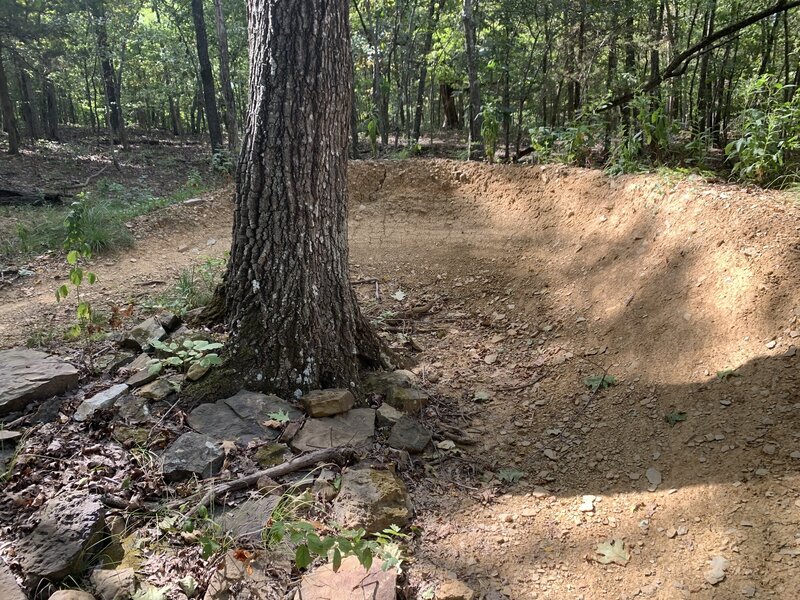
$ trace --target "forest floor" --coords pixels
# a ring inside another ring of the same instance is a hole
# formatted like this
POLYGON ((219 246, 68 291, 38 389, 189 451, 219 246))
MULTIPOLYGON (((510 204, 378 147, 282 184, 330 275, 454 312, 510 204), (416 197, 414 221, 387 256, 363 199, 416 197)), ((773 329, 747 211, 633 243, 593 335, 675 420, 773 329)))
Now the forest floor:
MULTIPOLYGON (((552 166, 493 166, 444 160, 358 161, 350 168, 352 274, 365 311, 378 321, 386 314, 424 305, 424 315, 384 334, 390 343, 412 355, 424 386, 435 399, 421 418, 434 432, 453 427, 478 443, 428 450, 421 467, 405 477, 415 502, 417 533, 406 568, 409 588, 420 598, 440 580, 455 576, 490 598, 600 599, 605 598, 795 598, 800 585, 800 296, 800 205, 788 195, 682 177, 643 175, 610 179, 598 171, 552 166), (622 539, 629 557, 626 565, 598 563, 598 543, 622 539), (592 391, 585 379, 611 375, 616 385, 592 391)), ((125 253, 93 260, 99 282, 85 291, 95 307, 143 305, 172 286, 181 269, 223 256, 230 243, 233 191, 228 187, 135 219, 131 225, 137 244, 125 253)), ((0 348, 24 344, 33 337, 52 348, 55 332, 71 323, 74 307, 54 302, 53 292, 67 274, 61 261, 46 255, 26 264, 33 274, 0 286, 0 348)))

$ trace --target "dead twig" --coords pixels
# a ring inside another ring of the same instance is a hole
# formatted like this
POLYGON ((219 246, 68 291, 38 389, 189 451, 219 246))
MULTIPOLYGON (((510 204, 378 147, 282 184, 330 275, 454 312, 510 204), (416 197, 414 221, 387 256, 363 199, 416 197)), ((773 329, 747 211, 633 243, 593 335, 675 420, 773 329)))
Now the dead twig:
POLYGON ((548 374, 544 372, 539 374, 533 378, 523 383, 514 386, 510 386, 498 388, 493 388, 497 391, 503 392, 516 391, 520 390, 525 389, 534 385, 543 379, 546 375, 548 374))
MULTIPOLYGON (((98 171, 87 178, 84 183, 80 184, 75 184, 67 186, 63 186, 65 190, 70 190, 81 189, 87 187, 92 181, 96 179, 104 173, 108 169, 109 165, 108 163, 98 171)), ((114 161, 118 169, 119 169, 118 163, 117 165, 115 159, 114 161)))
MULTIPOLYGON (((248 488, 256 484, 261 477, 268 477, 272 479, 292 473, 309 466, 315 465, 319 463, 344 463, 352 457, 354 451, 348 447, 336 447, 318 450, 294 458, 279 465, 253 473, 235 480, 229 481, 212 486, 203 496, 197 504, 187 513, 186 518, 191 518, 202 508, 206 508, 212 504, 216 498, 224 494, 248 488)), ((185 504, 188 500, 181 500, 179 505, 185 504)))

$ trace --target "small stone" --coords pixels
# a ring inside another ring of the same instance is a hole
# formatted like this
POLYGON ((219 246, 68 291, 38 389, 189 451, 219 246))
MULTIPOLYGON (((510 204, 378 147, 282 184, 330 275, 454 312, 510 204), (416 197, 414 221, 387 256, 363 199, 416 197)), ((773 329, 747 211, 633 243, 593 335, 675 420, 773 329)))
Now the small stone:
POLYGON ((649 467, 646 472, 646 478, 650 484, 649 491, 655 491, 662 482, 662 478, 661 474, 658 470, 653 467, 649 467))
POLYGON ((741 589, 741 593, 744 597, 751 598, 755 596, 757 590, 755 586, 751 583, 745 583, 741 589))
POLYGON ((777 446, 773 444, 765 444, 762 448, 762 452, 766 455, 773 455, 775 454, 777 450, 777 446))
POLYGON ((790 458, 795 459, 800 459, 800 451, 792 451, 794 452, 790 453, 790 458))
POLYGON ((557 460, 558 456, 557 454, 554 450, 550 449, 546 449, 542 452, 546 457, 552 460, 557 460))
POLYGON ((595 507, 594 503, 597 498, 593 495, 584 495, 582 498, 582 502, 579 508, 579 512, 590 513, 595 511, 595 507))
POLYGON ((399 411, 387 403, 383 403, 376 411, 377 425, 380 427, 389 427, 395 424, 404 416, 402 412, 399 411))
POLYGON ((545 488, 537 485, 531 493, 531 496, 535 498, 542 498, 547 497, 552 493, 545 488))
POLYGON ((432 437, 430 432, 418 421, 412 417, 403 415, 393 427, 387 443, 392 447, 401 450, 406 450, 413 453, 422 453, 430 442, 432 437))
POLYGON ((254 458, 258 465, 263 469, 271 467, 285 462, 286 456, 289 452, 289 448, 282 444, 273 443, 259 447, 254 456, 254 458))
POLYGON ((756 469, 755 474, 758 476, 765 476, 769 474, 769 470, 765 468, 760 468, 756 469))
POLYGON ((450 579, 437 586, 435 600, 474 600, 475 596, 475 592, 460 580, 450 579))
POLYGON ((224 462, 225 454, 212 437, 192 432, 187 432, 182 435, 165 451, 162 462, 162 471, 166 481, 179 481, 195 475, 201 478, 208 478, 218 473, 224 462))
POLYGON ((715 585, 723 581, 726 577, 726 572, 730 563, 724 556, 714 556, 710 562, 709 569, 704 573, 704 577, 707 582, 712 585, 715 585))
POLYGON ((150 317, 132 329, 125 335, 120 343, 120 347, 132 349, 136 351, 146 349, 150 347, 150 341, 154 339, 161 341, 167 337, 166 331, 157 317, 150 317))
POLYGON ((363 527, 368 533, 378 532, 392 525, 403 527, 409 523, 413 508, 405 484, 389 470, 380 470, 364 466, 357 466, 346 471, 342 475, 340 492, 334 500, 331 515, 334 521, 347 528, 363 527))
POLYGON ((95 600, 95 597, 91 594, 87 592, 78 590, 59 590, 50 596, 50 600, 95 600))
POLYGON ((312 417, 325 417, 334 416, 349 411, 355 404, 355 399, 352 393, 346 389, 327 389, 325 390, 314 390, 302 397, 301 401, 307 413, 312 417))
POLYGON ((135 572, 133 568, 120 568, 116 569, 95 569, 91 574, 90 579, 99 600, 130 600, 136 592, 137 584, 135 572))
POLYGON ((211 365, 204 366, 199 361, 191 364, 189 368, 186 373, 186 379, 193 382, 199 380, 207 374, 211 367, 211 365))
MULTIPOLYGON (((304 577, 297 597, 303 600, 346 600, 366 598, 373 600, 396 600, 397 569, 381 570, 380 561, 375 561, 369 571, 365 570, 356 557, 350 556, 343 560, 338 570, 334 572, 332 565, 326 564, 316 568, 304 577)), ((442 598, 437 591, 437 599, 442 598)))
POLYGON ((385 402, 397 409, 406 413, 412 414, 417 413, 423 409, 427 404, 429 397, 427 393, 417 388, 412 388, 396 386, 391 386, 386 395, 385 402))
POLYGON ((498 356, 497 354, 493 353, 485 356, 484 361, 487 365, 491 365, 497 362, 498 356))
POLYGON ((341 415, 330 417, 308 419, 298 433, 291 441, 292 448, 300 452, 347 445, 358 446, 367 442, 374 436, 375 426, 375 410, 367 408, 358 408, 341 415))
POLYGON ((90 398, 83 401, 73 416, 74 420, 80 422, 87 420, 98 410, 109 408, 128 390, 129 386, 126 384, 117 384, 101 392, 94 395, 90 398))
POLYGON ((136 393, 142 397, 153 400, 162 400, 174 392, 176 392, 172 384, 166 379, 159 379, 140 388, 136 393))
POLYGON ((767 349, 773 349, 776 347, 777 343, 775 340, 770 340, 766 345, 767 349))
POLYGON ((677 535, 677 530, 674 528, 668 528, 665 533, 668 538, 671 539, 675 538, 677 535))
POLYGON ((158 377, 158 373, 150 371, 148 367, 135 373, 128 378, 125 383, 130 387, 139 387, 155 381, 158 377))

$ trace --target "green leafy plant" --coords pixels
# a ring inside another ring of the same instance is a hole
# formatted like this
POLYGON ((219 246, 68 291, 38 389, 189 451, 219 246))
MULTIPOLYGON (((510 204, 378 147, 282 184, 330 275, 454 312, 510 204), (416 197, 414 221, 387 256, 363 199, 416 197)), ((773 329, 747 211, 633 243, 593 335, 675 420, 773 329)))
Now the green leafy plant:
POLYGON ((674 427, 678 423, 687 420, 688 416, 686 412, 673 410, 669 413, 665 415, 665 420, 669 425, 674 427))
POLYGON ((498 478, 502 481, 513 484, 518 482, 524 475, 524 472, 518 470, 514 468, 501 468, 497 473, 498 478))
POLYGON ((324 535, 311 523, 303 521, 291 522, 273 520, 267 535, 271 544, 275 545, 286 539, 295 546, 295 563, 298 569, 307 568, 316 557, 330 560, 334 571, 338 570, 344 557, 355 556, 366 570, 370 569, 376 556, 383 558, 382 569, 387 570, 400 565, 403 559, 402 550, 398 541, 409 537, 394 525, 374 535, 374 539, 367 539, 365 529, 344 529, 324 535))
POLYGON ((371 114, 366 124, 366 129, 373 157, 377 157, 378 151, 377 141, 378 133, 378 120, 376 114, 371 114))
POLYGON ((202 367, 209 367, 221 364, 221 359, 218 354, 212 351, 222 348, 224 344, 202 340, 184 340, 180 346, 177 342, 165 343, 154 339, 149 342, 156 349, 167 356, 163 358, 150 359, 149 368, 150 373, 155 374, 159 373, 166 367, 173 367, 185 371, 194 364, 198 364, 202 367))
POLYGON ((481 135, 483 140, 486 157, 489 163, 493 163, 500 131, 500 122, 498 109, 491 103, 486 103, 481 112, 482 121, 481 122, 481 135))
POLYGON ((601 389, 605 389, 613 386, 617 384, 617 379, 613 376, 605 373, 601 375, 593 375, 588 377, 583 380, 584 384, 593 392, 596 392, 601 389))
POLYGON ((732 174, 743 180, 765 185, 778 185, 796 180, 798 176, 797 168, 787 171, 787 163, 794 158, 800 149, 800 94, 794 94, 791 101, 785 101, 787 87, 773 76, 766 74, 751 80, 743 89, 740 95, 742 101, 747 107, 740 115, 733 126, 739 130, 739 137, 726 145, 725 152, 728 161, 732 163, 732 174))
MULTIPOLYGON (((65 225, 67 236, 64 242, 64 248, 66 252, 66 261, 69 267, 68 278, 77 299, 76 315, 77 322, 72 329, 75 336, 87 332, 92 319, 92 306, 81 294, 84 282, 93 285, 96 281, 96 276, 93 272, 84 270, 84 263, 90 259, 92 254, 90 245, 85 241, 82 225, 84 207, 82 199, 72 204, 72 208, 65 220, 65 225)), ((68 297, 71 288, 67 284, 63 284, 56 289, 56 300, 60 302, 68 297)))

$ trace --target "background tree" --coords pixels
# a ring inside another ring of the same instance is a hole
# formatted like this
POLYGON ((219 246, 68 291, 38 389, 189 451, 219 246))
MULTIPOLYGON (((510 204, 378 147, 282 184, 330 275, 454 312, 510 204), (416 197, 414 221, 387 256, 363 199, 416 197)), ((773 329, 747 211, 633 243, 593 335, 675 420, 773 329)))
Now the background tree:
POLYGON ((243 374, 247 384, 287 394, 323 387, 351 387, 363 362, 380 365, 380 345, 366 320, 361 316, 348 276, 347 213, 347 152, 352 78, 347 0, 249 0, 248 5, 250 24, 250 98, 242 149, 237 170, 233 242, 224 287, 227 320, 230 331, 231 364, 243 374))

